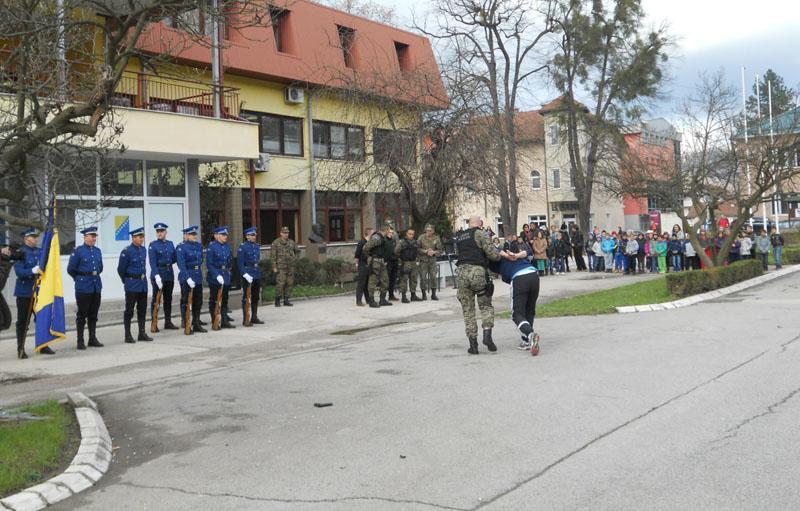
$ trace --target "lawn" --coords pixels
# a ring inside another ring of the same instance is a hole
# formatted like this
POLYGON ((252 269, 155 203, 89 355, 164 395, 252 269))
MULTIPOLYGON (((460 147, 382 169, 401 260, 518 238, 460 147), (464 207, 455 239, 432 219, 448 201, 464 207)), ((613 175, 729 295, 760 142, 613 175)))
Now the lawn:
POLYGON ((40 404, 24 408, 23 411, 47 418, 43 420, 12 421, 0 422, 0 496, 4 496, 39 482, 48 474, 61 466, 68 449, 68 430, 75 420, 65 407, 56 401, 48 401, 40 404))
MULTIPOLYGON (((345 283, 343 287, 330 285, 318 286, 294 286, 292 292, 292 298, 307 297, 316 297, 337 295, 355 290, 355 283, 345 283)), ((262 298, 265 303, 273 301, 275 297, 275 286, 265 286, 262 291, 262 298)))
MULTIPOLYGON (((556 300, 537 307, 536 318, 550 317, 608 314, 616 312, 615 308, 621 306, 640 305, 665 302, 678 299, 671 295, 667 289, 665 276, 657 279, 639 282, 611 289, 556 300)), ((510 311, 500 314, 505 317, 510 317, 510 311)))

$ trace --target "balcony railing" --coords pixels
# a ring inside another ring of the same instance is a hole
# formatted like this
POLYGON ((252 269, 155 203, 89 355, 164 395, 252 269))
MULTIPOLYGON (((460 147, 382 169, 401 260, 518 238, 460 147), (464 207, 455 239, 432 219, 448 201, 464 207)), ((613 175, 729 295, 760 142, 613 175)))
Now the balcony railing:
MULTIPOLYGON (((204 117, 214 117, 214 88, 212 84, 177 78, 140 73, 126 72, 123 76, 112 99, 112 103, 117 106, 166 112, 171 112, 204 117)), ((222 87, 222 99, 221 112, 222 118, 239 119, 240 109, 238 89, 231 87, 222 87)))

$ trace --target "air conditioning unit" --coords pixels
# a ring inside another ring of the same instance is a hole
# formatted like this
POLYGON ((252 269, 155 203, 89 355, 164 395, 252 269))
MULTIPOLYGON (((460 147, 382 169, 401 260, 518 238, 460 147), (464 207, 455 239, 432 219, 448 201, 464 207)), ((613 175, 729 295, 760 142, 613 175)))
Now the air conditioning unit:
POLYGON ((285 88, 285 102, 292 104, 302 104, 304 101, 304 90, 299 87, 290 87, 285 88))
POLYGON ((259 158, 254 163, 254 171, 258 173, 264 172, 268 172, 270 169, 270 153, 259 153, 259 158))

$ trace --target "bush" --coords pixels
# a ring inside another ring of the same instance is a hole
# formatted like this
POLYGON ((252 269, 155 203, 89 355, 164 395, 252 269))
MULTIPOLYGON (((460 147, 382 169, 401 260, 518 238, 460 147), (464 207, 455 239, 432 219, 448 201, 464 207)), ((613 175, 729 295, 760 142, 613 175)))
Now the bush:
POLYGON ((690 296, 733 285, 742 281, 759 276, 763 273, 761 262, 757 260, 745 260, 734 263, 729 266, 722 266, 700 271, 690 271, 667 274, 667 286, 671 294, 681 297, 690 296))
POLYGON ((800 264, 800 247, 784 247, 782 254, 782 260, 783 264, 800 264))
MULTIPOLYGON (((331 286, 339 284, 345 274, 355 272, 354 264, 348 261, 335 258, 326 259, 323 263, 314 262, 306 258, 301 258, 297 260, 295 267, 295 285, 302 286, 331 286)), ((275 275, 272 271, 272 265, 270 259, 263 259, 259 262, 262 273, 261 282, 263 286, 275 286, 275 275)))

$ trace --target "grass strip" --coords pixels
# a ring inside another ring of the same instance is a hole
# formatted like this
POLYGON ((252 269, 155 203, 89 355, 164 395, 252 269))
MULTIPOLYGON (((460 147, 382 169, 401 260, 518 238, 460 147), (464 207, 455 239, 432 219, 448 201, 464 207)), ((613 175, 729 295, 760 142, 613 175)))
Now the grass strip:
MULTIPOLYGON (((319 297, 337 295, 355 290, 355 283, 345 283, 343 287, 330 285, 316 286, 294 286, 292 290, 292 298, 307 297, 319 297)), ((262 299, 266 302, 273 301, 275 296, 275 286, 265 286, 262 291, 262 299)))
POLYGON ((73 419, 67 413, 66 408, 55 400, 50 400, 21 410, 39 416, 48 418, 41 420, 12 421, 0 423, 0 497, 33 485, 41 481, 47 473, 60 465, 67 440, 67 428, 73 419))

